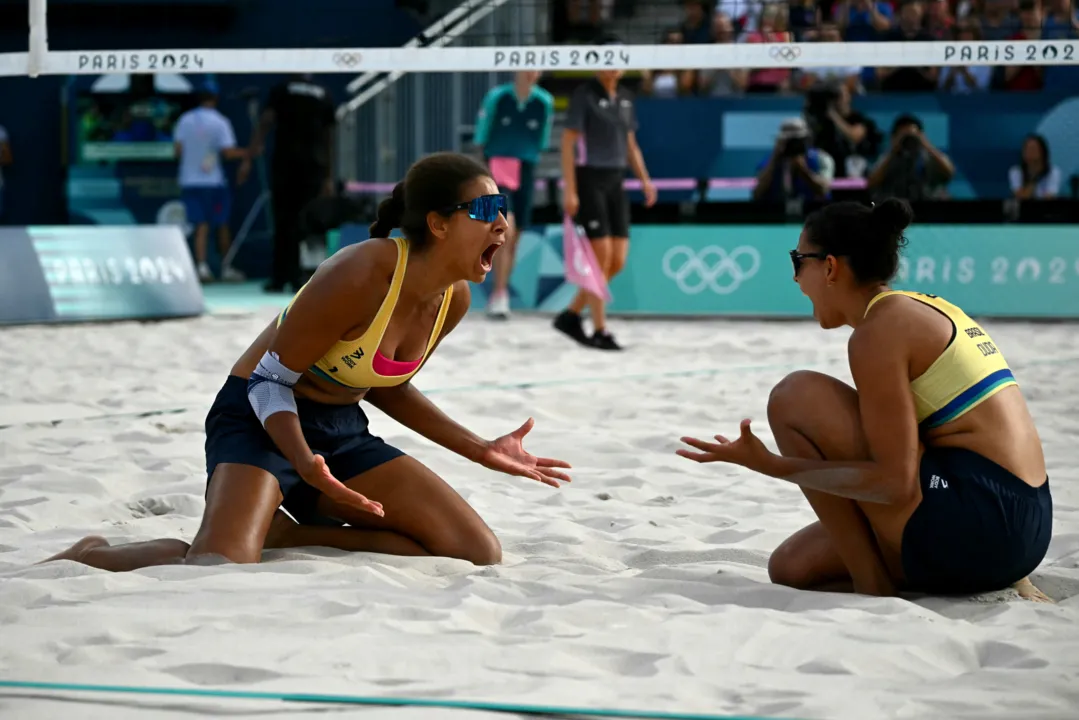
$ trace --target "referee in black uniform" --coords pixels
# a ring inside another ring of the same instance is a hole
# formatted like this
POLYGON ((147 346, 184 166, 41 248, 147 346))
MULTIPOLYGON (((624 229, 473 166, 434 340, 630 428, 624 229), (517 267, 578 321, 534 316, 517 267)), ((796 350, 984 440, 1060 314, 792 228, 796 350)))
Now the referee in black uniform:
POLYGON ((251 143, 253 153, 260 153, 266 136, 276 124, 271 171, 271 201, 274 229, 271 279, 265 289, 270 292, 279 292, 289 285, 294 292, 300 285, 300 245, 302 240, 299 219, 304 208, 322 194, 334 194, 334 136, 336 121, 334 105, 327 89, 313 81, 312 75, 297 75, 273 87, 251 143))
MULTIPOLYGON (((624 182, 627 166, 642 181, 646 207, 656 202, 656 194, 635 137, 638 126, 632 96, 618 85, 622 71, 598 71, 594 77, 577 88, 571 98, 561 144, 561 157, 564 186, 563 204, 565 212, 584 228, 600 266, 609 282, 624 266, 627 260, 630 213, 624 182)), ((554 321, 555 328, 585 346, 607 350, 621 350, 606 326, 605 301, 599 297, 578 289, 576 297, 554 321), (582 326, 581 313, 587 304, 591 313, 594 334, 588 337, 582 326)))

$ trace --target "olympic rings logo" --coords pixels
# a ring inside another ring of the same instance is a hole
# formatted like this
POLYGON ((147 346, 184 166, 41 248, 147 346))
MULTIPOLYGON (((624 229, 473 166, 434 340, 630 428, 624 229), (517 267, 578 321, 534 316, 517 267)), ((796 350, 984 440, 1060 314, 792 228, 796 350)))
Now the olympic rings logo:
POLYGON ((361 54, 357 52, 345 53, 339 52, 333 54, 333 62, 340 67, 353 68, 359 65, 362 60, 361 54))
POLYGON ((773 59, 791 62, 800 57, 801 51, 800 47, 784 44, 774 45, 769 48, 769 56, 773 59))
POLYGON ((728 254, 724 248, 713 245, 704 248, 698 253, 688 246, 678 246, 668 249, 662 261, 664 274, 675 282, 682 292, 689 295, 698 294, 708 289, 717 294, 724 295, 732 293, 744 282, 756 275, 760 268, 761 259, 758 251, 750 246, 740 246, 728 254))

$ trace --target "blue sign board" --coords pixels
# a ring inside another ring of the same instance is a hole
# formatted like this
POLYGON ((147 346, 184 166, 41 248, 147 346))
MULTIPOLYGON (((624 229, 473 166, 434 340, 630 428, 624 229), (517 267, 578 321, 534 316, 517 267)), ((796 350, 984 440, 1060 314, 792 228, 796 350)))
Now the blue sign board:
MULTIPOLYGON (((610 312, 620 314, 791 317, 811 316, 811 305, 796 285, 788 252, 797 242, 800 226, 669 225, 638 225, 631 229, 629 260, 623 272, 613 280, 610 312)), ((940 295, 977 316, 1039 318, 1079 318, 1079 236, 1074 226, 1062 225, 965 226, 929 225, 911 227, 894 287, 940 295)), ((532 227, 522 233, 511 284, 511 307, 522 310, 560 311, 577 291, 563 279, 561 225, 532 227)), ((473 288, 473 308, 483 308, 494 276, 490 274, 484 284, 473 288)))
POLYGON ((163 318, 201 315, 205 311, 202 290, 186 243, 179 229, 172 226, 141 227, 57 226, 56 227, 0 228, 0 324, 163 318))

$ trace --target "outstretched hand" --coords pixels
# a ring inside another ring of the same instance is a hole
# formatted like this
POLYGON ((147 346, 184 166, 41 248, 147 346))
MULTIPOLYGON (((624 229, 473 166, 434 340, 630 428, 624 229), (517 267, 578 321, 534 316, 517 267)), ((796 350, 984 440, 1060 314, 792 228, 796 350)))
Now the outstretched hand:
POLYGON ((684 449, 677 450, 676 454, 699 463, 724 462, 738 465, 763 473, 769 462, 774 456, 759 438, 752 433, 750 418, 741 421, 739 437, 732 441, 721 435, 714 435, 715 442, 708 442, 689 437, 681 437, 682 442, 700 451, 696 452, 684 449))
POLYGON ((384 511, 382 505, 367 498, 363 495, 351 489, 333 476, 324 458, 316 453, 308 466, 301 471, 301 475, 306 482, 319 490, 331 500, 336 503, 374 514, 380 517, 384 517, 384 511))
POLYGON ((477 462, 489 469, 517 476, 527 477, 554 487, 560 487, 559 480, 570 483, 571 477, 555 468, 571 468, 569 464, 560 460, 533 456, 523 449, 523 437, 534 427, 534 420, 530 417, 520 428, 489 443, 477 462))

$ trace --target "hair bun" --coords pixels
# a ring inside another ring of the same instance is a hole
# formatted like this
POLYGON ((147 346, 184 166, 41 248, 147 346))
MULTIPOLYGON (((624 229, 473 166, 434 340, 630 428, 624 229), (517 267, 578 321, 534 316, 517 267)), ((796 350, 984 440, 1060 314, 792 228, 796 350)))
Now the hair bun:
POLYGON ((391 206, 397 217, 403 216, 405 209, 405 182, 397 182, 393 189, 391 197, 391 206))
POLYGON ((404 182, 400 182, 395 185, 391 196, 383 200, 377 208, 376 219, 369 227, 369 233, 371 237, 388 237, 392 230, 400 226, 405 212, 405 197, 404 182))
POLYGON ((889 237, 894 237, 900 235, 913 222, 914 214, 910 205, 906 200, 895 198, 888 198, 882 202, 875 204, 872 211, 873 222, 882 233, 889 237))

